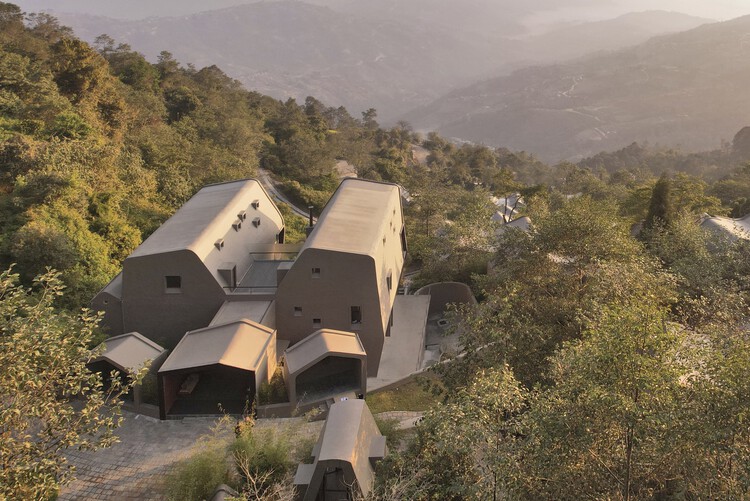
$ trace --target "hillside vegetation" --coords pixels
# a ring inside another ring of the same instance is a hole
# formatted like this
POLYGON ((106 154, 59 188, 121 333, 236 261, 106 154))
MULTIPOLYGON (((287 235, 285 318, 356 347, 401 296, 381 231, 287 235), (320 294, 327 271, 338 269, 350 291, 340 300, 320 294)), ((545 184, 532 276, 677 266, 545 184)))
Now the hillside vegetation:
POLYGON ((77 38, 53 18, 44 14, 25 17, 14 4, 0 5, 0 254, 0 267, 16 262, 16 270, 27 283, 48 266, 60 270, 69 291, 66 298, 70 305, 83 305, 118 272, 122 260, 175 210, 205 184, 254 176, 261 165, 277 175, 295 200, 321 208, 339 182, 334 172, 336 158, 347 158, 371 177, 392 179, 387 170, 406 161, 405 154, 388 144, 389 133, 378 128, 374 109, 356 120, 342 108, 328 108, 312 97, 300 105, 292 100, 282 102, 246 89, 215 66, 201 68, 183 67, 166 51, 151 65, 138 53, 103 36, 95 48, 77 38))

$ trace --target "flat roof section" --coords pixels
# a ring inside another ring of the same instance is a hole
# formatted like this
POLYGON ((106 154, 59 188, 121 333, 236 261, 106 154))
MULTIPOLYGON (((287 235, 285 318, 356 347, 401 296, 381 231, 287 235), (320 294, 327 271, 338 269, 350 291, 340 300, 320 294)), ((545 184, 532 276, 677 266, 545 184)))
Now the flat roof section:
POLYGON ((271 305, 272 301, 260 301, 249 300, 245 301, 225 301, 210 323, 209 327, 230 323, 245 319, 255 322, 259 324, 264 324, 263 321, 267 314, 271 305))
POLYGON ((186 333, 159 370, 159 374, 167 372, 214 365, 222 365, 250 371, 256 371, 263 361, 267 351, 268 344, 275 341, 275 330, 249 320, 240 320, 235 322, 205 328, 186 333))
POLYGON ((165 349, 154 342, 146 338, 139 333, 132 332, 109 338, 99 345, 104 347, 104 352, 98 357, 91 361, 93 362, 106 361, 121 370, 126 371, 138 371, 144 366, 147 361, 153 361, 163 353, 165 349))

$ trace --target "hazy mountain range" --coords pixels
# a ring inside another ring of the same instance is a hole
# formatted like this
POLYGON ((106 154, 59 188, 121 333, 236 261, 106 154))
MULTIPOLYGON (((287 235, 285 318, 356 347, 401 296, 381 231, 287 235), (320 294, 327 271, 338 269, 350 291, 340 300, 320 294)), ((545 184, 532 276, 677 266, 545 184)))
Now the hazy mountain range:
MULTIPOLYGON (((525 29, 522 21, 533 11, 529 6, 513 8, 500 15, 496 5, 488 0, 447 1, 417 0, 401 5, 395 0, 372 2, 345 0, 312 0, 329 6, 293 1, 260 2, 176 17, 158 17, 132 21, 77 14, 59 14, 60 20, 73 28, 78 35, 90 41, 102 33, 129 44, 153 61, 161 50, 171 51, 179 61, 200 67, 215 64, 250 88, 282 99, 293 97, 303 101, 309 94, 332 106, 344 105, 355 115, 371 107, 377 108, 381 122, 388 123, 406 111, 428 103, 453 89, 495 76, 507 74, 519 67, 578 57, 595 50, 614 49, 643 42, 653 35, 680 31, 702 24, 707 20, 675 13, 647 12, 625 16, 605 22, 566 24, 536 36, 519 36, 525 29)), ((535 5, 552 4, 547 0, 536 0, 535 5)))
POLYGON ((445 135, 534 152, 546 160, 559 160, 622 147, 634 141, 644 141, 691 150, 717 148, 722 140, 730 141, 735 133, 750 122, 750 15, 732 21, 705 25, 686 32, 654 38, 635 47, 589 57, 564 64, 526 68, 504 77, 492 79, 453 92, 431 104, 404 116, 419 128, 436 129, 445 135))

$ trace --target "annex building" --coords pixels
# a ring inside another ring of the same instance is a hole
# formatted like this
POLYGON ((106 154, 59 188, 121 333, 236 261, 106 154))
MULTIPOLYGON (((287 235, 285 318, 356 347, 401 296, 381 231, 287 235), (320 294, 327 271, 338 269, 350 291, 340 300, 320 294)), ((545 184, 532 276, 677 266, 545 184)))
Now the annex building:
MULTIPOLYGON (((308 403, 340 390, 366 393, 367 378, 378 376, 384 351, 404 351, 386 342, 393 333, 413 337, 421 355, 426 327, 410 318, 408 330, 398 330, 397 289, 403 270, 407 247, 399 186, 392 184, 350 178, 342 181, 303 244, 285 244, 283 216, 258 180, 250 179, 205 186, 125 259, 121 273, 94 298, 91 306, 104 312, 103 324, 111 336, 135 333, 165 350, 157 368, 160 418, 220 412, 242 413, 263 383, 268 382, 281 364, 291 404, 308 403)), ((429 301, 417 304, 412 303, 425 311, 429 301)))

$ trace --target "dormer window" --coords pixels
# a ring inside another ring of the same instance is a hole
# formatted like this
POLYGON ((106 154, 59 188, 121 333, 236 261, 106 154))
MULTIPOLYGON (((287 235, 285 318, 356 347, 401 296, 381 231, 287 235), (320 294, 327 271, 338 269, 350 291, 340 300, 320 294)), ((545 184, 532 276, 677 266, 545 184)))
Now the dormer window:
POLYGON ((247 217, 246 211, 242 210, 244 211, 240 211, 237 216, 240 221, 245 221, 247 217))
POLYGON ((224 239, 218 239, 214 244, 217 249, 220 250, 224 247, 224 239))
POLYGON ((258 217, 257 217, 253 219, 252 223, 256 228, 260 226, 261 222, 261 219, 258 217))
POLYGON ((259 207, 260 202, 256 198, 251 204, 252 208, 257 210, 259 207))
POLYGON ((235 231, 239 231, 241 229, 242 225, 242 221, 240 219, 236 219, 232 226, 235 231))

